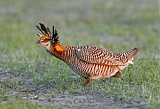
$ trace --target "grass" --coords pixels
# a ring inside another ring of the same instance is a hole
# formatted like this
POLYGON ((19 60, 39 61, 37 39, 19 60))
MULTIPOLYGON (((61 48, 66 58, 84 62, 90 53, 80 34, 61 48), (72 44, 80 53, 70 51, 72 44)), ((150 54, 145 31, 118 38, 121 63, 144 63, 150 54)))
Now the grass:
MULTIPOLYGON (((0 104, 1 107, 0 108, 3 109, 42 109, 45 108, 38 105, 40 104, 34 103, 34 104, 30 102, 26 102, 26 101, 21 102, 21 99, 20 101, 17 97, 16 99, 9 100, 9 102, 4 102, 0 104)), ((48 105, 46 108, 49 109, 54 109, 54 107, 48 105)))
MULTIPOLYGON (((159 44, 160 40, 159 34, 160 34, 159 24, 158 1, 154 0, 131 0, 133 1, 125 0, 108 0, 110 1, 102 0, 99 1, 93 0, 86 1, 82 0, 76 1, 72 0, 68 1, 52 1, 52 0, 36 2, 37 1, 32 1, 18 0, 13 3, 11 0, 6 1, 0 1, 0 12, 1 16, 0 21, 1 26, 0 33, 1 33, 0 38, 0 72, 4 72, 0 76, 1 81, 4 80, 2 85, 0 81, 0 107, 3 109, 7 109, 11 107, 14 109, 31 109, 32 107, 41 108, 38 104, 34 104, 28 101, 21 104, 20 100, 12 97, 8 90, 14 89, 18 91, 25 80, 30 79, 32 83, 36 84, 36 88, 42 85, 47 88, 49 87, 54 90, 53 94, 66 92, 73 93, 89 93, 91 94, 96 92, 103 93, 107 93, 111 98, 116 97, 125 101, 131 101, 138 102, 142 101, 150 103, 151 108, 158 108, 160 101, 160 56, 159 54, 160 48, 159 44), (38 38, 36 35, 37 31, 36 26, 40 21, 50 27, 55 26, 59 33, 60 37, 60 42, 65 45, 93 45, 102 46, 109 50, 117 52, 123 52, 135 47, 139 48, 139 51, 135 58, 134 64, 123 70, 122 81, 114 78, 98 81, 89 85, 85 88, 82 87, 83 79, 76 74, 64 63, 48 54, 43 47, 35 44, 38 38), (1 76, 5 72, 10 72, 17 79, 12 79, 6 76, 1 76)), ((52 107, 47 108, 51 109, 52 107)))

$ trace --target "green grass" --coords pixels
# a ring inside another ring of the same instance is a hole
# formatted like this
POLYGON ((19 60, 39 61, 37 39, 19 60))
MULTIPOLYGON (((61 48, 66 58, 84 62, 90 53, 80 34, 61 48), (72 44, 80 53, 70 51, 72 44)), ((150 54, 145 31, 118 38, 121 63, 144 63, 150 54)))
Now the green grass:
MULTIPOLYGON (((5 101, 0 104, 0 109, 44 109, 44 108, 43 106, 39 106, 39 104, 35 103, 28 102, 24 101, 23 102, 19 99, 17 98, 15 99, 9 100, 9 102, 5 102, 5 101)), ((48 109, 54 109, 54 107, 50 106, 46 106, 48 107, 44 107, 48 109)))
MULTIPOLYGON (((159 44, 160 40, 159 18, 160 18, 158 11, 158 1, 154 0, 112 0, 107 1, 105 0, 91 0, 87 1, 83 0, 76 1, 72 0, 68 1, 54 1, 50 0, 46 1, 32 1, 18 0, 14 2, 10 0, 6 1, 0 1, 0 23, 1 27, 0 32, 0 72, 11 72, 17 79, 10 79, 6 74, 5 80, 0 88, 0 107, 3 109, 8 109, 12 106, 12 109, 31 109, 33 106, 35 109, 42 108, 37 104, 33 104, 28 101, 21 104, 20 100, 13 97, 8 93, 8 89, 21 90, 22 81, 29 79, 38 86, 42 84, 45 88, 49 87, 57 93, 69 92, 70 93, 96 93, 94 92, 107 93, 112 98, 115 96, 125 101, 131 101, 138 102, 142 101, 151 103, 151 108, 158 108, 160 101, 160 48, 159 44), (50 27, 55 26, 59 33, 60 37, 60 42, 65 45, 93 45, 102 46, 109 50, 117 52, 123 52, 131 49, 137 47, 139 51, 135 58, 134 64, 123 70, 123 75, 121 80, 112 78, 95 82, 84 88, 82 86, 84 79, 79 77, 64 63, 48 54, 41 45, 36 45, 35 43, 38 39, 36 26, 40 21, 50 27)), ((5 77, 0 74, 1 81, 5 77)), ((51 109, 51 107, 47 108, 51 109)))

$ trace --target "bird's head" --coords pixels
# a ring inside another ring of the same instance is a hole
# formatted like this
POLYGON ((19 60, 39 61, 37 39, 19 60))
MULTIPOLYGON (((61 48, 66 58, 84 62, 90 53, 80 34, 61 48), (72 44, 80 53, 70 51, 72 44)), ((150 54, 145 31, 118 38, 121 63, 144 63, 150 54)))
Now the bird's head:
POLYGON ((46 48, 49 49, 51 42, 50 41, 51 39, 47 36, 43 35, 42 34, 37 42, 37 44, 40 44, 46 48))
POLYGON ((48 50, 50 49, 50 46, 52 46, 58 51, 62 51, 63 50, 59 44, 59 42, 58 37, 59 39, 58 35, 57 30, 54 30, 54 26, 53 25, 53 29, 52 33, 48 27, 47 28, 43 25, 45 24, 39 23, 40 24, 40 28, 38 25, 37 27, 39 30, 39 34, 37 34, 39 37, 39 41, 38 39, 37 44, 41 44, 43 46, 48 50))

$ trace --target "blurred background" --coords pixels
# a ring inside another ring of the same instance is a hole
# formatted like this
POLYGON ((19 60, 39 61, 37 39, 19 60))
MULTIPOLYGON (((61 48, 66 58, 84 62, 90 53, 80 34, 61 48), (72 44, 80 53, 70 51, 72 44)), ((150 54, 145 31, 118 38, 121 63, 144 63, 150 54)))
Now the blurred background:
POLYGON ((37 34, 37 30, 36 26, 39 22, 43 23, 50 28, 54 25, 59 32, 60 40, 64 45, 93 45, 102 46, 110 50, 117 52, 122 52, 128 50, 135 47, 139 48, 139 56, 152 57, 158 56, 160 48, 159 43, 159 23, 158 0, 131 0, 92 0, 87 0, 89 1, 81 0, 77 1, 73 0, 65 1, 66 0, 58 1, 53 0, 41 1, 36 0, 34 1, 17 0, 13 2, 10 0, 5 1, 0 1, 0 22, 1 26, 0 33, 1 31, 0 50, 2 55, 13 55, 20 52, 26 52, 31 51, 36 54, 40 54, 39 50, 44 50, 34 43, 38 40, 37 34))
MULTIPOLYGON (((131 79, 136 83, 132 86, 131 84, 131 91, 129 91, 125 88, 123 97, 127 96, 131 96, 136 99, 144 88, 144 90, 141 99, 147 99, 148 101, 157 102, 156 96, 159 91, 158 84, 159 80, 160 46, 160 20, 159 22, 160 17, 159 0, 13 0, 0 0, 0 73, 10 72, 18 77, 12 79, 7 76, 1 75, 0 77, 4 84, 1 87, 1 92, 8 88, 13 89, 21 88, 25 84, 20 84, 21 82, 29 79, 31 83, 42 84, 60 89, 62 86, 69 90, 67 86, 70 82, 67 84, 70 75, 77 75, 70 69, 62 62, 48 54, 42 46, 35 44, 38 39, 37 35, 38 31, 36 27, 39 23, 43 23, 52 30, 53 24, 59 33, 61 45, 71 45, 75 46, 80 45, 96 45, 118 53, 127 51, 135 47, 139 49, 138 53, 135 57, 135 67, 133 71, 131 66, 124 71, 124 84, 127 84, 131 79), (55 80, 57 85, 53 86, 52 80, 55 80), (66 82, 66 86, 61 84, 66 82), (64 72, 62 73, 53 73, 55 72, 64 72), (143 81, 149 82, 147 84, 143 81), (147 98, 144 96, 150 96, 147 98)), ((104 83, 102 89, 104 89, 108 92, 112 93, 113 83, 111 87, 104 83)), ((79 88, 83 79, 80 79, 80 82, 74 82, 78 88, 73 88, 72 91, 83 89, 79 88)), ((116 93, 120 93, 121 87, 126 86, 124 85, 114 86, 117 91, 116 93)))

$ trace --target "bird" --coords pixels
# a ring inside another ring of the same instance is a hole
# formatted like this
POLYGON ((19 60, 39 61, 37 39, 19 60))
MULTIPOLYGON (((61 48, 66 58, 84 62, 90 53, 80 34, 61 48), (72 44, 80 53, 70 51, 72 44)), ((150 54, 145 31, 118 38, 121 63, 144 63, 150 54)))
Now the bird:
POLYGON ((38 28, 39 32, 37 35, 40 37, 36 43, 41 45, 45 48, 47 52, 66 63, 73 71, 84 78, 85 80, 83 84, 83 86, 86 86, 88 83, 93 82, 97 80, 104 79, 112 77, 120 78, 122 75, 121 69, 122 70, 128 66, 129 64, 133 64, 133 56, 135 56, 138 50, 137 48, 131 49, 130 51, 122 53, 116 53, 109 50, 107 50, 104 48, 92 45, 91 46, 87 45, 77 46, 65 46, 60 43, 58 33, 56 29, 54 29, 54 25, 52 31, 42 23, 39 23, 40 26, 35 26, 38 28))

